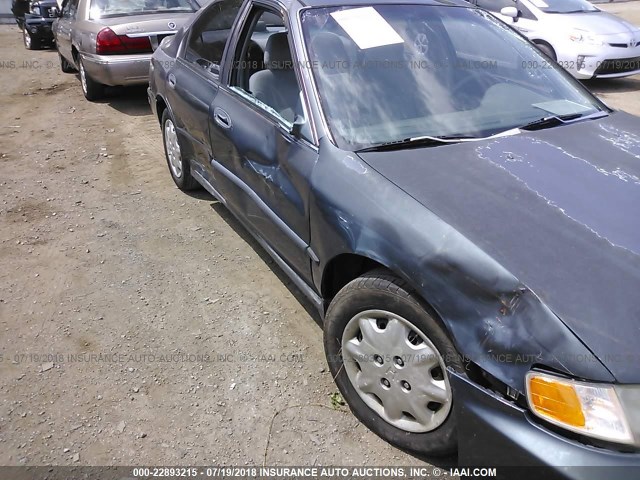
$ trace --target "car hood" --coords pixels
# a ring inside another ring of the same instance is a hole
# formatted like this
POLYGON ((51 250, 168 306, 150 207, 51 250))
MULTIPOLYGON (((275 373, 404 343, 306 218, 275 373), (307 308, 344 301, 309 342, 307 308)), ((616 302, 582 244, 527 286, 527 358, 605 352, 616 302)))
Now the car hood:
POLYGON ((618 111, 607 118, 477 142, 390 152, 371 152, 359 154, 364 161, 465 236, 506 268, 537 295, 591 350, 621 383, 640 383, 640 213, 640 119, 618 111))
POLYGON ((616 16, 609 13, 600 11, 601 12, 562 14, 547 14, 548 18, 564 30, 571 29, 580 29, 598 35, 636 34, 640 31, 638 27, 616 16))

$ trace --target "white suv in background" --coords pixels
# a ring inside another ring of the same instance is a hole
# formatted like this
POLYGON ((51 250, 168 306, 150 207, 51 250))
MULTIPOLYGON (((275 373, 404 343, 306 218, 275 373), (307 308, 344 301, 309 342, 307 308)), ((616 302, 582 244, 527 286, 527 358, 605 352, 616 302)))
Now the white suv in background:
POLYGON ((621 77, 640 73, 640 29, 619 17, 602 11, 586 0, 471 0, 472 3, 490 12, 513 27, 539 46, 549 57, 555 60, 575 77, 580 79, 621 77))

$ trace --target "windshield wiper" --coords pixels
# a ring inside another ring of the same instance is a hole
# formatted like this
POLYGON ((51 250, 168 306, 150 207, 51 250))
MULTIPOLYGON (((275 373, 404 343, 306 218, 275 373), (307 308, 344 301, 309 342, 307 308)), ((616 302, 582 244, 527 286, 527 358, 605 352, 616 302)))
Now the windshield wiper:
POLYGON ((396 150, 400 150, 409 148, 438 146, 458 143, 475 139, 475 137, 467 136, 452 136, 427 136, 411 137, 395 141, 387 142, 357 150, 357 152, 389 151, 396 150))
POLYGON ((598 111, 588 115, 582 114, 573 114, 558 116, 553 115, 536 120, 519 127, 516 127, 520 130, 524 130, 531 131, 544 129, 572 123, 582 120, 596 119, 608 116, 608 113, 603 111, 598 111))

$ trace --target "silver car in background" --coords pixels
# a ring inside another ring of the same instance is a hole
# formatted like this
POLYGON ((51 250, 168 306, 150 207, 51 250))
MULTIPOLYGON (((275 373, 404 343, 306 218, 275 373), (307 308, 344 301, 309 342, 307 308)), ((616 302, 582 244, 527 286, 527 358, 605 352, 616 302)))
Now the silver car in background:
MULTIPOLYGON (((555 60, 575 77, 581 79, 622 77, 640 73, 640 29, 632 24, 612 14, 602 11, 586 0, 470 0, 476 5, 487 10, 519 31, 535 43, 550 57, 555 60)), ((545 67, 532 65, 527 68, 545 67)))
POLYGON ((84 95, 88 100, 93 101, 103 97, 105 86, 121 86, 147 83, 151 56, 164 37, 173 35, 200 7, 195 0, 65 0, 57 13, 58 17, 53 28, 62 69, 65 73, 79 71, 84 95))

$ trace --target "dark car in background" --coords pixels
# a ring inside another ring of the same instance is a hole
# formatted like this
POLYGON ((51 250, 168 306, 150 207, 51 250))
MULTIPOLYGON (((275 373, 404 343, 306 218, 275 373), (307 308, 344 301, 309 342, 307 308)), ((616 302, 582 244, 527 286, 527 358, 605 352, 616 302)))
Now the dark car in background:
POLYGON ((56 10, 57 5, 56 0, 13 0, 11 9, 17 24, 22 32, 25 47, 30 50, 53 45, 54 41, 52 26, 56 16, 56 10))
POLYGON ((22 21, 22 31, 25 48, 32 50, 39 49, 44 46, 53 46, 55 42, 52 28, 56 15, 57 4, 56 0, 37 0, 30 2, 29 11, 24 14, 22 21))
POLYGON ((24 15, 29 12, 30 6, 30 0, 12 0, 12 5, 11 10, 18 27, 22 30, 24 22, 24 15))
POLYGON ((553 471, 530 471, 535 478, 602 478, 602 471, 566 469, 570 465, 634 466, 635 470, 615 470, 614 478, 636 478, 640 461, 640 305, 638 293, 640 282, 640 119, 608 108, 555 63, 544 69, 523 68, 546 59, 533 44, 487 12, 455 0, 425 0, 421 2, 309 0, 221 0, 203 8, 190 25, 161 43, 152 60, 148 100, 160 121, 169 173, 183 191, 202 186, 223 203, 256 238, 318 310, 323 319, 325 353, 335 381, 354 414, 375 433, 400 448, 419 455, 443 455, 458 450, 462 465, 545 465, 553 471))

